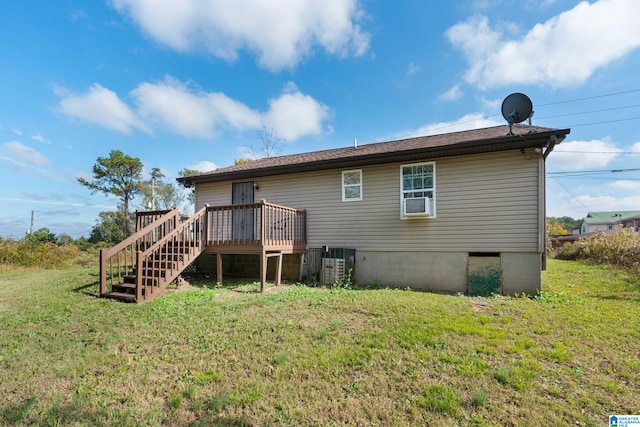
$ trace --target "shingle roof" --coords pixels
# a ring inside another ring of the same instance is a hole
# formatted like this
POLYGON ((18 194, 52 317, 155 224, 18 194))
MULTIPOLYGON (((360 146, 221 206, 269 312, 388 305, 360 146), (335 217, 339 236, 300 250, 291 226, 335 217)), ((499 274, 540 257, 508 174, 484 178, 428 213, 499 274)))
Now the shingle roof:
POLYGON ((589 212, 583 221, 588 224, 611 224, 621 222, 626 220, 632 218, 640 216, 640 211, 613 211, 609 212, 589 212))
POLYGON ((508 125, 494 127, 406 139, 341 148, 259 159, 243 164, 235 165, 200 174, 179 178, 178 181, 186 185, 235 179, 243 179, 264 176, 341 167, 351 167, 411 160, 496 151, 547 146, 551 138, 555 137, 558 144, 571 130, 514 125, 513 135, 508 135, 508 125))

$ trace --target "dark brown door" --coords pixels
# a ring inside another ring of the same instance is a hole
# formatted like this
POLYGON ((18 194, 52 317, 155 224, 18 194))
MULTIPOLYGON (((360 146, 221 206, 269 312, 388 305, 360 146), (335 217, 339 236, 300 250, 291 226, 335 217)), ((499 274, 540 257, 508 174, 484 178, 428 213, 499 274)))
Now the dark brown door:
MULTIPOLYGON (((254 240, 255 236, 255 220, 254 211, 251 207, 246 209, 234 210, 233 215, 233 236, 234 240, 254 240)), ((250 181, 246 182, 232 183, 232 205, 246 204, 250 204, 254 203, 254 181, 250 181)))

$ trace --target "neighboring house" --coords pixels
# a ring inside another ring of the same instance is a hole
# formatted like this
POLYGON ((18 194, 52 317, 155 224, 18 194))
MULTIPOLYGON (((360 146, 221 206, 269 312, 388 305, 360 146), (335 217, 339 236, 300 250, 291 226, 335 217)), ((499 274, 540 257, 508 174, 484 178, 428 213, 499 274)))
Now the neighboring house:
MULTIPOLYGON (((270 204, 287 206, 304 212, 307 255, 313 250, 325 253, 349 253, 352 258, 356 282, 365 285, 373 282, 389 286, 410 287, 415 289, 476 294, 497 294, 534 293, 540 289, 540 272, 545 263, 545 158, 566 136, 570 129, 554 129, 516 125, 513 135, 508 135, 508 126, 502 126, 262 159, 178 179, 183 185, 195 188, 196 212, 207 205, 212 207, 254 203, 263 200, 270 204)), ((244 239, 246 232, 253 236, 275 228, 286 228, 288 223, 261 219, 257 213, 246 216, 236 213, 233 219, 233 239, 244 239)), ((219 254, 208 262, 222 258, 222 252, 213 246, 203 252, 219 254)), ((294 250, 288 252, 300 263, 300 255, 294 250)), ((261 255, 265 265, 268 253, 263 250, 261 255)))
POLYGON ((585 234, 602 231, 616 231, 622 228, 630 228, 638 231, 640 228, 640 211, 614 211, 610 212, 589 212, 586 217, 582 220, 579 231, 579 234, 585 234))

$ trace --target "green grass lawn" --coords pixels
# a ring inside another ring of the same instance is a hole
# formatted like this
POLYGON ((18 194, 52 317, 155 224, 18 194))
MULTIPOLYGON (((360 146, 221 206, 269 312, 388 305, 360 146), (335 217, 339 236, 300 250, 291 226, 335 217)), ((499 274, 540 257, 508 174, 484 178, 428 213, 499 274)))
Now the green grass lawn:
POLYGON ((640 414, 640 279, 613 269, 552 260, 543 276, 543 292, 535 298, 475 298, 393 290, 338 290, 292 286, 279 292, 253 293, 254 286, 217 287, 211 282, 137 306, 96 298, 98 277, 95 269, 0 272, 0 425, 284 425, 532 425, 607 425, 609 414, 640 414))

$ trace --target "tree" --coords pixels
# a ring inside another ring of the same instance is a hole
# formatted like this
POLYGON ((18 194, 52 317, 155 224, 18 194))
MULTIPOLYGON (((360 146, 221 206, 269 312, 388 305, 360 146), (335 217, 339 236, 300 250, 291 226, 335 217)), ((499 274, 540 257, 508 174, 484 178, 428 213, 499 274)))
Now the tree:
POLYGON ((254 149, 253 144, 249 146, 243 146, 247 156, 254 159, 264 157, 268 158, 277 156, 281 154, 283 147, 282 139, 277 136, 277 132, 274 128, 268 129, 264 124, 261 130, 257 131, 254 140, 258 141, 260 145, 257 151, 254 149))
POLYGON ((240 165, 249 163, 253 160, 246 158, 241 158, 243 157, 236 159, 234 159, 234 165, 240 165))
POLYGON ((57 243, 62 246, 64 246, 72 243, 73 242, 73 238, 69 235, 65 233, 61 234, 60 234, 57 239, 57 243))
POLYGON ((546 229, 547 239, 551 236, 572 234, 564 228, 556 219, 552 218, 546 218, 546 229))
POLYGON ((562 216, 564 217, 554 218, 550 218, 554 220, 555 220, 565 229, 570 231, 572 229, 579 226, 581 222, 581 220, 577 220, 573 218, 566 216, 562 216))
POLYGON ((143 209, 152 209, 150 210, 163 209, 159 204, 158 189, 164 185, 162 178, 166 176, 161 172, 159 168, 153 167, 150 173, 150 179, 147 181, 143 181, 140 188, 143 198, 142 205, 143 209))
POLYGON ((93 193, 100 192, 107 194, 111 194, 121 199, 123 212, 123 230, 125 237, 131 235, 131 222, 129 218, 129 203, 141 190, 141 178, 143 165, 139 158, 134 158, 124 154, 119 150, 112 150, 109 157, 98 157, 97 162, 93 167, 93 180, 89 181, 83 178, 78 178, 79 183, 91 189, 93 193))
MULTIPOLYGON (((200 171, 194 169, 184 168, 178 172, 179 176, 184 177, 200 174, 200 171)), ((187 196, 186 195, 187 201, 192 205, 196 204, 195 203, 195 189, 193 188, 188 189, 190 190, 187 196)))
POLYGON ((115 212, 109 211, 99 212, 99 218, 96 225, 92 229, 88 242, 93 243, 106 242, 112 244, 116 244, 123 240, 127 237, 124 232, 125 228, 126 219, 122 211, 115 212))
POLYGON ((57 241, 56 235, 47 228, 44 227, 26 236, 26 240, 33 243, 56 243, 57 241))

